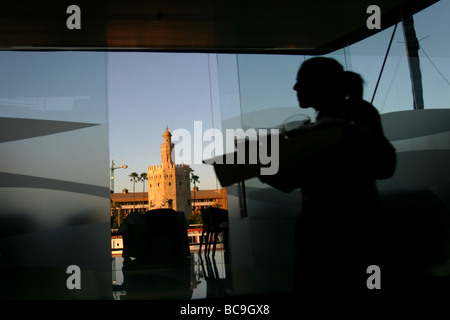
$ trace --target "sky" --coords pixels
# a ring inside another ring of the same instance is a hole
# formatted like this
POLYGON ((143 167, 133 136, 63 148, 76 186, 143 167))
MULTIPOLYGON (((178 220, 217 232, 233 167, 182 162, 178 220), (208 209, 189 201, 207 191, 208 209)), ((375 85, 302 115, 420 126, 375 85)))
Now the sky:
MULTIPOLYGON (((262 55, 239 55, 236 59, 213 54, 179 53, 109 52, 108 56, 107 77, 110 159, 117 165, 126 164, 129 168, 115 170, 115 193, 125 188, 132 192, 133 185, 128 174, 146 172, 149 165, 160 164, 160 147, 166 126, 172 131, 182 127, 193 134, 194 121, 202 121, 203 132, 210 128, 221 128, 222 120, 228 120, 229 104, 237 104, 237 111, 249 116, 244 119, 256 124, 278 123, 292 112, 303 113, 313 117, 313 111, 299 109, 293 88, 297 71, 302 62, 309 57, 302 56, 262 55), (224 91, 226 81, 237 84, 235 90, 238 98, 229 103, 228 87, 224 91), (281 110, 274 113, 262 113, 264 109, 281 110), (233 69, 239 69, 233 76, 233 69)), ((449 108, 450 94, 450 42, 448 38, 450 22, 446 15, 450 10, 450 2, 441 1, 426 10, 414 16, 417 36, 428 57, 420 50, 420 56, 426 108, 449 108)), ((382 113, 412 109, 412 95, 402 27, 399 23, 373 105, 382 113)), ((365 100, 371 100, 392 31, 392 27, 367 39, 329 55, 342 63, 346 69, 360 73, 365 81, 365 100)), ((212 189, 220 187, 211 166, 192 164, 192 168, 200 178, 199 189, 212 189)), ((141 182, 135 186, 137 191, 142 191, 143 186, 141 182)))
MULTIPOLYGON (((160 151, 160 146, 163 142, 162 135, 167 128, 172 132, 177 129, 183 128, 193 133, 194 121, 202 121, 203 131, 213 127, 209 73, 210 68, 207 54, 144 53, 108 53, 108 102, 110 133, 110 159, 114 161, 116 165, 126 164, 129 168, 115 170, 115 192, 120 192, 124 187, 132 192, 132 183, 129 176, 133 172, 139 173, 147 172, 147 166, 161 164, 160 151)), ((195 174, 199 176, 199 187, 203 189, 210 189, 217 188, 216 180, 211 166, 203 165, 192 165, 195 174)), ((135 191, 142 191, 142 182, 135 191)), ((217 119, 215 125, 221 126, 217 119)))

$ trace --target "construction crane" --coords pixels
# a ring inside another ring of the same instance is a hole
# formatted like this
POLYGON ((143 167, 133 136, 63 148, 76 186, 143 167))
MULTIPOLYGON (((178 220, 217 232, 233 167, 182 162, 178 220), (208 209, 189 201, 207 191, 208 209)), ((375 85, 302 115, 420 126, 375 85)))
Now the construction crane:
POLYGON ((112 164, 110 170, 110 185, 111 193, 114 193, 114 170, 123 168, 124 169, 128 168, 127 167, 127 165, 122 165, 116 166, 114 162, 114 160, 112 160, 112 164))

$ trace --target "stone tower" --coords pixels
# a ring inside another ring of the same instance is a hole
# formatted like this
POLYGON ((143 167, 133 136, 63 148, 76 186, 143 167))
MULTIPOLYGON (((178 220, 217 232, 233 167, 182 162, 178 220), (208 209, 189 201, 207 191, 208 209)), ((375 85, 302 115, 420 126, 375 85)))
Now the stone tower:
POLYGON ((190 173, 191 169, 189 165, 179 164, 174 164, 173 151, 174 145, 171 141, 171 134, 167 128, 163 135, 164 142, 161 146, 161 165, 153 165, 148 167, 148 191, 149 209, 166 208, 171 208, 177 211, 183 211, 186 216, 190 215, 192 210, 191 204, 190 187, 190 173))

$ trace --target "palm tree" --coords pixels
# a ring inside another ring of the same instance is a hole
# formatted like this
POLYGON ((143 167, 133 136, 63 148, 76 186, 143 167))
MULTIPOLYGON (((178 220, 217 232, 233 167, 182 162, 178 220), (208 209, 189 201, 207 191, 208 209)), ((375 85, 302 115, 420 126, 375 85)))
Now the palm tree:
MULTIPOLYGON (((199 180, 199 176, 198 176, 194 174, 194 170, 192 170, 191 173, 190 182, 193 183, 194 187, 193 189, 194 191, 194 195, 193 204, 195 201, 196 184, 197 183, 201 182, 199 180)), ((195 210, 195 204, 194 206, 194 212, 195 210)))
POLYGON ((141 173, 138 179, 138 181, 142 181, 143 183, 143 191, 145 194, 145 181, 149 179, 148 178, 147 173, 141 173))
MULTIPOLYGON (((141 180, 143 183, 143 192, 145 195, 145 183, 146 185, 145 181, 149 179, 148 178, 147 173, 143 172, 145 173, 141 173, 137 180, 140 182, 141 180)), ((150 204, 148 207, 148 210, 150 210, 150 204)), ((145 207, 143 204, 144 208, 144 212, 145 211, 145 207)))
POLYGON ((135 212, 135 184, 136 182, 139 178, 138 174, 135 172, 133 172, 128 176, 131 177, 130 181, 133 181, 133 192, 134 196, 133 207, 133 212, 135 212))

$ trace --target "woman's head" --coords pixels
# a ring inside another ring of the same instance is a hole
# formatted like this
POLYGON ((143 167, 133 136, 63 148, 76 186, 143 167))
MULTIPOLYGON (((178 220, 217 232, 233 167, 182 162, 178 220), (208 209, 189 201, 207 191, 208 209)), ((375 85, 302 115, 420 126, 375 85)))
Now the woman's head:
POLYGON ((318 57, 307 60, 303 63, 300 68, 297 75, 297 81, 294 87, 301 107, 304 108, 312 107, 319 111, 323 110, 327 108, 331 108, 338 102, 345 99, 362 99, 363 86, 363 82, 360 76, 356 73, 344 71, 342 65, 334 59, 318 57))

